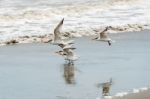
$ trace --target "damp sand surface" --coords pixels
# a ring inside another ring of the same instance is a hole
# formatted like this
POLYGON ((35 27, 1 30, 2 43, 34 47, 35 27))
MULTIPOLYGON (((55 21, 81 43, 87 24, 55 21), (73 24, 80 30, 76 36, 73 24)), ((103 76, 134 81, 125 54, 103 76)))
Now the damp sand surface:
POLYGON ((150 31, 146 30, 141 32, 134 32, 115 34, 110 34, 111 38, 117 41, 111 45, 113 46, 108 46, 107 43, 90 40, 94 37, 84 37, 75 39, 75 45, 74 45, 77 49, 74 51, 80 56, 79 60, 74 63, 74 65, 68 65, 63 58, 53 53, 61 49, 55 45, 38 43, 26 44, 13 45, 5 46, 0 47, 0 99, 94 99, 99 96, 101 96, 101 88, 97 88, 97 84, 102 83, 108 81, 111 77, 113 80, 113 85, 112 83, 110 94, 114 95, 119 92, 130 91, 134 88, 149 87, 150 85, 150 78, 149 80, 150 70, 149 62, 150 56, 150 31))
POLYGON ((132 94, 127 95, 122 97, 114 98, 112 99, 149 99, 150 97, 150 90, 145 91, 140 93, 132 94))

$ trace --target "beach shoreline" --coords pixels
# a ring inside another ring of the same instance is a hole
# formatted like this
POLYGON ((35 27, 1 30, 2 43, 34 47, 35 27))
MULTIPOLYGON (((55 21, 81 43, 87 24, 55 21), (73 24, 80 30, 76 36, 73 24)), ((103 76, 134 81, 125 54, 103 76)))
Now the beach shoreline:
MULTIPOLYGON (((49 33, 51 34, 37 35, 27 35, 15 37, 7 39, 1 40, 0 41, 0 46, 8 45, 12 44, 16 44, 17 42, 17 44, 28 43, 48 43, 52 41, 53 39, 53 33, 49 33)), ((121 33, 132 32, 143 31, 148 29, 149 30, 150 25, 148 24, 139 25, 137 24, 126 24, 128 25, 118 26, 111 26, 111 30, 110 28, 108 32, 111 33, 121 33)), ((71 31, 63 32, 62 35, 63 35, 70 38, 75 38, 87 36, 92 36, 96 35, 105 29, 105 27, 100 27, 98 28, 92 28, 94 29, 87 31, 89 30, 85 31, 71 31)))
MULTIPOLYGON (((150 90, 146 90, 141 92, 135 93, 131 93, 121 97, 115 97, 111 99, 150 99, 150 90)), ((106 99, 107 99, 107 98, 106 97, 106 99)))

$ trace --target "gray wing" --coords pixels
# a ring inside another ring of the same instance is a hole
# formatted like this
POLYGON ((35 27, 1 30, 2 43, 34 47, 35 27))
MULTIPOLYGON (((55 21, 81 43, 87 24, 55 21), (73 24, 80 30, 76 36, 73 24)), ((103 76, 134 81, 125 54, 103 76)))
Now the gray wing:
POLYGON ((106 29, 104 30, 100 33, 100 37, 101 39, 108 38, 106 31, 106 29))
POLYGON ((64 17, 56 27, 54 30, 54 40, 58 40, 62 38, 61 37, 60 30, 63 24, 64 19, 64 17))

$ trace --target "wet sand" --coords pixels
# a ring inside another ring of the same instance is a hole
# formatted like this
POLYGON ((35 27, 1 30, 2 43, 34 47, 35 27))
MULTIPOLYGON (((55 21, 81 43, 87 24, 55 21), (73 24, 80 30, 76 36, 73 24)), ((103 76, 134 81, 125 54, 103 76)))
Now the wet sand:
POLYGON ((108 46, 107 43, 94 41, 90 37, 76 38, 75 41, 76 52, 81 58, 72 65, 73 66, 68 66, 62 57, 54 54, 54 52, 60 50, 60 48, 56 46, 49 44, 34 43, 32 44, 21 44, 17 45, 1 46, 0 49, 0 99, 94 99, 99 96, 101 96, 101 88, 97 88, 96 86, 98 83, 102 83, 108 80, 112 77, 114 83, 111 87, 110 93, 112 96, 119 92, 131 90, 135 88, 147 87, 150 86, 150 79, 148 79, 150 74, 150 68, 149 64, 150 54, 150 31, 146 30, 141 32, 135 32, 115 34, 109 34, 116 42, 111 45, 113 46, 108 46))
POLYGON ((139 92, 141 93, 130 94, 122 97, 114 98, 112 99, 150 99, 150 90, 146 90, 148 91, 139 92))

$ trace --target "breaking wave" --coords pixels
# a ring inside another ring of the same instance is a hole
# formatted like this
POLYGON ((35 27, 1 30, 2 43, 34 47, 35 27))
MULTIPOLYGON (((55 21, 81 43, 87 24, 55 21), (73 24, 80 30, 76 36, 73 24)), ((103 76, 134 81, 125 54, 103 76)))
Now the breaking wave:
POLYGON ((0 42, 4 41, 8 39, 15 38, 20 36, 24 36, 41 35, 49 34, 53 33, 53 30, 57 23, 64 17, 65 19, 63 30, 63 32, 69 32, 73 33, 77 33, 80 35, 92 35, 96 33, 98 33, 94 31, 99 31, 104 28, 104 27, 109 25, 115 28, 120 28, 124 30, 124 28, 130 28, 125 30, 141 30, 141 26, 143 29, 148 28, 149 28, 150 16, 150 4, 149 5, 150 0, 92 0, 94 1, 88 0, 82 0, 84 1, 76 0, 70 1, 64 0, 62 1, 58 0, 52 1, 54 0, 43 0, 45 1, 39 0, 38 1, 34 0, 28 1, 27 3, 23 0, 19 2, 13 3, 6 3, 11 1, 10 0, 5 0, 8 2, 5 2, 1 1, 0 14, 0 42), (8 5, 3 5, 6 4, 8 5))

